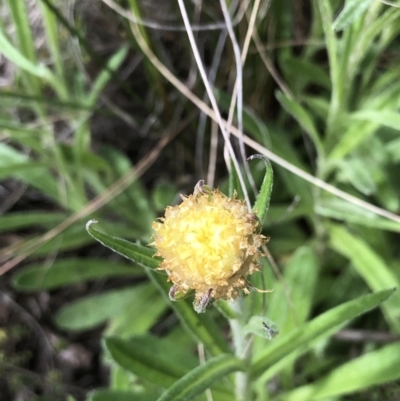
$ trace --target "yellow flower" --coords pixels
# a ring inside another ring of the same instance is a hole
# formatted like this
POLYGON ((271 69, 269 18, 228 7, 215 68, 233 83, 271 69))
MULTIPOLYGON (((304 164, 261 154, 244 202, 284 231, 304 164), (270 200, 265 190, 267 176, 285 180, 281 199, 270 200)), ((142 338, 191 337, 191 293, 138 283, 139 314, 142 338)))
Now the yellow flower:
POLYGON ((212 191, 201 182, 196 186, 194 194, 187 197, 182 197, 183 201, 179 206, 167 207, 164 218, 160 218, 161 222, 153 222, 153 228, 156 232, 154 244, 157 248, 157 255, 163 258, 160 269, 165 270, 173 284, 170 293, 171 298, 175 298, 175 294, 185 294, 191 290, 195 290, 195 310, 202 313, 212 300, 225 299, 233 299, 238 296, 239 288, 248 293, 249 284, 245 277, 259 270, 259 260, 262 255, 259 248, 265 241, 265 237, 259 234, 260 224, 256 216, 249 212, 243 201, 227 197, 217 189, 212 191))

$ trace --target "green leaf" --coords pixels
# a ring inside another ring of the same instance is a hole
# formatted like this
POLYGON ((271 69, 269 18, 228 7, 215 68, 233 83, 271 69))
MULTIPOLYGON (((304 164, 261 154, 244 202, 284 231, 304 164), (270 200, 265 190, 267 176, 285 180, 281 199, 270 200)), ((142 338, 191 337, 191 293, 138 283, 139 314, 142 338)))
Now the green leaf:
POLYGON ((325 198, 327 199, 322 199, 315 205, 315 212, 319 215, 347 222, 389 231, 400 232, 400 224, 396 222, 380 217, 375 214, 348 202, 338 198, 325 198))
MULTIPOLYGON (((398 288, 400 284, 396 276, 387 266, 382 258, 370 248, 368 244, 343 227, 336 225, 329 226, 330 242, 332 248, 350 260, 360 276, 364 279, 371 289, 376 290, 381 290, 385 288, 392 287, 398 288)), ((400 333, 400 294, 398 291, 389 301, 381 306, 387 319, 391 326, 396 332, 400 333)))
POLYGON ((279 327, 282 336, 294 329, 307 320, 313 303, 313 299, 318 277, 319 267, 318 259, 313 249, 309 246, 302 246, 297 249, 284 267, 284 277, 285 285, 278 283, 274 286, 274 290, 270 297, 268 305, 267 314, 279 327), (290 300, 286 299, 288 289, 290 292, 290 300))
POLYGON ((265 162, 266 166, 266 171, 261 188, 260 192, 257 197, 256 201, 253 208, 253 212, 257 215, 262 225, 264 223, 265 217, 269 208, 270 200, 272 191, 273 183, 273 172, 271 164, 267 158, 261 155, 254 155, 249 157, 249 161, 255 158, 261 158, 265 162))
POLYGON ((111 236, 95 229, 92 225, 98 222, 95 220, 90 220, 86 226, 87 232, 96 240, 106 247, 123 256, 139 264, 143 267, 153 269, 159 268, 160 258, 154 256, 155 252, 154 249, 145 247, 120 238, 111 236))
POLYGON ((340 136, 335 142, 329 154, 329 159, 332 161, 342 160, 346 155, 355 149, 364 141, 374 134, 378 127, 377 124, 368 122, 355 122, 349 125, 345 131, 340 136))
POLYGON ((152 297, 157 296, 153 287, 149 284, 142 284, 127 288, 110 291, 97 295, 88 296, 73 302, 65 306, 56 314, 55 321, 62 328, 68 330, 86 330, 95 327, 116 316, 123 309, 134 303, 143 302, 143 299, 148 299, 149 303, 152 297))
POLYGON ((400 161, 400 138, 396 138, 389 142, 385 145, 388 155, 389 153, 390 158, 393 163, 399 163, 400 161))
POLYGON ((281 335, 256 357, 253 367, 252 376, 256 378, 275 365, 290 357, 293 352, 297 357, 307 351, 310 346, 312 341, 326 337, 332 334, 349 321, 359 315, 377 306, 389 298, 393 293, 393 289, 390 289, 366 295, 345 303, 330 310, 315 318, 310 322, 295 330, 285 335, 281 335))
POLYGON ((400 114, 394 111, 380 110, 363 110, 350 114, 348 117, 352 120, 373 122, 393 129, 399 131, 400 131, 400 114))
POLYGON ((212 383, 228 374, 238 371, 244 371, 245 367, 243 363, 232 355, 221 355, 207 361, 204 365, 199 366, 184 376, 171 386, 157 401, 188 401, 192 400, 203 392, 212 385, 212 383))
POLYGON ((89 398, 88 401, 154 401, 155 397, 156 397, 154 393, 152 394, 135 393, 130 391, 112 390, 105 389, 103 390, 97 390, 89 394, 89 398))
POLYGON ((60 213, 54 213, 46 211, 33 211, 29 212, 11 212, 0 216, 0 233, 14 230, 23 229, 28 227, 37 226, 51 227, 55 225, 60 223, 68 217, 66 214, 60 213))
MULTIPOLYGON (((289 138, 285 130, 284 131, 280 125, 271 126, 270 132, 272 145, 271 149, 279 156, 303 170, 310 173, 310 167, 302 161, 298 154, 298 150, 293 147, 289 138)), ((311 185, 307 183, 299 177, 281 167, 277 166, 273 171, 280 176, 284 182, 286 191, 287 191, 294 196, 300 196, 302 205, 308 206, 311 212, 313 201, 313 197, 311 193, 311 185)))
POLYGON ((148 292, 143 298, 139 299, 135 303, 131 303, 124 308, 110 321, 106 331, 106 335, 114 336, 118 336, 122 338, 127 338, 136 335, 140 335, 148 332, 159 320, 169 307, 169 303, 165 298, 158 296, 152 292, 148 292), (146 313, 137 313, 137 311, 142 309, 146 313))
POLYGON ((47 267, 45 263, 28 266, 18 272, 13 277, 12 283, 14 287, 21 291, 28 291, 47 290, 75 283, 80 283, 84 281, 116 276, 137 276, 143 273, 133 266, 114 261, 101 259, 88 259, 73 258, 57 260, 47 267))
MULTIPOLYGON (((168 388, 198 365, 197 358, 192 355, 189 349, 178 347, 171 340, 160 339, 147 334, 142 336, 135 336, 127 340, 116 337, 110 337, 106 338, 105 343, 107 348, 115 362, 132 373, 152 383, 164 388, 168 388)), ((233 397, 229 390, 220 385, 216 385, 213 390, 218 399, 228 401, 233 397)))
POLYGON ((353 185, 356 189, 365 195, 370 195, 376 192, 376 185, 375 181, 368 170, 368 167, 365 166, 365 160, 358 158, 351 158, 347 160, 342 160, 338 162, 338 164, 340 171, 338 175, 338 179, 345 182, 347 181, 353 185))
POLYGON ((49 69, 42 64, 36 64, 31 61, 22 54, 7 38, 2 30, 0 28, 0 47, 2 50, 2 54, 14 64, 18 67, 33 75, 46 80, 54 82, 55 78, 49 69))
POLYGON ((129 49, 128 46, 122 46, 108 61, 106 65, 96 78, 93 84, 89 94, 85 100, 85 104, 90 106, 94 106, 98 98, 111 78, 112 72, 117 70, 126 58, 129 49))
MULTIPOLYGON (((144 247, 116 237, 111 236, 94 229, 95 219, 88 222, 86 227, 89 234, 105 246, 111 249, 125 257, 132 260, 146 268, 146 272, 154 283, 160 290, 164 297, 168 298, 169 286, 166 275, 153 271, 159 266, 160 258, 155 258, 153 249, 144 247)), ((209 314, 198 314, 194 312, 193 307, 185 301, 181 301, 171 303, 171 307, 175 310, 182 323, 196 340, 202 342, 205 346, 214 356, 225 352, 229 352, 229 348, 222 336, 218 326, 214 323, 209 314)))
POLYGON ((319 156, 323 156, 324 154, 322 143, 316 128, 312 119, 308 113, 299 103, 292 99, 288 97, 282 92, 279 91, 275 94, 279 102, 289 114, 293 116, 298 122, 302 128, 306 131, 313 142, 319 156))
POLYGON ((303 386, 281 397, 282 401, 308 401, 324 399, 328 397, 335 397, 364 389, 376 385, 391 382, 400 378, 400 344, 394 343, 360 357, 342 365, 331 372, 323 378, 309 385, 303 386))
POLYGON ((4 167, 0 167, 0 179, 4 179, 9 177, 18 173, 23 173, 23 172, 38 168, 48 167, 47 163, 42 162, 28 161, 26 162, 11 164, 10 164, 4 167))
POLYGON ((333 24, 333 29, 338 30, 342 30, 355 21, 361 16, 363 12, 367 10, 373 0, 346 0, 345 5, 343 9, 340 13, 336 19, 333 24))
MULTIPOLYGON (((57 183, 54 177, 46 167, 41 167, 37 166, 33 169, 19 171, 15 172, 15 176, 22 181, 36 188, 57 201, 59 201, 59 192, 57 183)), ((4 143, 0 143, 0 168, 7 168, 12 165, 23 163, 29 163, 29 157, 4 143)))
POLYGON ((190 370, 197 366, 197 361, 189 351, 178 347, 169 341, 159 339, 148 334, 141 336, 135 336, 127 340, 122 339, 118 337, 109 337, 105 339, 105 344, 113 359, 122 367, 144 379, 161 387, 167 388, 183 376, 190 370))
POLYGON ((331 83, 330 78, 325 68, 322 67, 316 63, 303 58, 293 57, 289 57, 282 61, 282 66, 290 80, 288 83, 290 88, 296 88, 295 93, 303 93, 304 88, 311 83, 319 85, 327 90, 331 90, 331 83))

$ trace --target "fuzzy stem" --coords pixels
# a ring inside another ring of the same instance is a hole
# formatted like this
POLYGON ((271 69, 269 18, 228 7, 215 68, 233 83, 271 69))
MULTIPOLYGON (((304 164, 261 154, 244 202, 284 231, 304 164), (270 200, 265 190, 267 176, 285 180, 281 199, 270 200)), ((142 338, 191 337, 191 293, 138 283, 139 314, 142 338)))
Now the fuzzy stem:
MULTIPOLYGON (((247 319, 247 313, 244 299, 241 297, 231 304, 237 316, 236 320, 231 318, 230 323, 235 351, 235 355, 240 359, 244 359, 247 363, 251 357, 251 346, 249 349, 244 329, 247 319)), ((236 379, 235 388, 236 401, 250 401, 250 391, 251 391, 248 371, 245 372, 239 372, 235 374, 236 379)))

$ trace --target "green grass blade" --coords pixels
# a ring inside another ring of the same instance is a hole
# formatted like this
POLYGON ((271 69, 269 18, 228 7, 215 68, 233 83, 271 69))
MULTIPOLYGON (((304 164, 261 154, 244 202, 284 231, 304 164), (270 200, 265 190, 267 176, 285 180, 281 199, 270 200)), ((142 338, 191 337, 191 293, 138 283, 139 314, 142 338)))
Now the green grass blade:
POLYGON ((337 397, 344 394, 348 394, 357 391, 376 385, 386 383, 400 379, 400 344, 395 343, 369 353, 347 363, 337 368, 321 379, 312 384, 301 387, 279 398, 283 401, 309 401, 325 399, 328 397, 337 397))
POLYGON ((261 158, 265 162, 266 166, 266 171, 260 191, 254 204, 253 211, 257 216, 262 224, 264 223, 265 217, 267 213, 269 208, 272 191, 273 183, 273 171, 272 166, 268 159, 260 155, 254 155, 250 156, 249 160, 256 158, 261 158))
POLYGON ((12 16, 18 38, 20 48, 23 55, 35 64, 36 64, 36 55, 34 41, 30 26, 30 22, 28 17, 28 13, 26 7, 26 3, 19 1, 7 0, 7 3, 12 16))
MULTIPOLYGON (((396 276, 386 265, 382 258, 370 248, 368 244, 343 227, 336 225, 330 225, 329 230, 331 247, 338 252, 351 260, 352 264, 362 278, 366 281, 370 288, 376 291, 391 287, 399 288, 400 282, 396 276)), ((393 330, 400 334, 400 292, 397 292, 389 301, 382 305, 384 313, 393 330)))
POLYGON ((338 42, 332 27, 333 14, 331 2, 328 0, 321 0, 317 2, 319 8, 323 30, 324 30, 326 46, 328 54, 330 69, 330 75, 332 88, 329 114, 328 119, 328 135, 334 130, 334 127, 337 123, 337 117, 343 105, 343 94, 344 90, 340 65, 340 61, 338 55, 338 42))
MULTIPOLYGON (((90 57, 94 61, 99 65, 106 69, 108 68, 101 56, 99 56, 93 48, 91 44, 84 35, 79 32, 75 27, 69 24, 66 18, 64 18, 62 14, 57 7, 55 7, 51 0, 40 0, 54 15, 61 27, 61 25, 70 33, 72 37, 78 39, 80 44, 90 57)), ((142 102, 142 100, 135 91, 130 88, 123 80, 119 78, 118 74, 114 71, 108 69, 113 79, 124 92, 141 103, 143 107, 147 108, 146 104, 142 102)))
POLYGON ((61 53, 62 48, 62 44, 59 39, 57 20, 52 12, 46 7, 44 3, 38 2, 42 10, 43 20, 45 28, 48 46, 50 50, 55 67, 57 77, 60 82, 60 88, 62 88, 60 94, 63 100, 68 100, 69 96, 65 74, 63 57, 61 53))
POLYGON ((351 114, 347 117, 352 120, 363 121, 367 121, 391 128, 395 130, 400 131, 400 116, 397 111, 377 110, 363 110, 351 114))
POLYGON ((339 330, 339 328, 350 320, 367 311, 377 306, 388 299, 393 293, 393 289, 390 289, 366 295, 345 303, 330 310, 319 316, 303 326, 283 336, 277 338, 264 352, 260 353, 256 359, 253 366, 252 373, 253 377, 257 377, 261 375, 268 369, 272 367, 286 357, 290 356, 290 354, 297 351, 298 355, 307 351, 307 345, 309 346, 312 341, 332 334, 333 329, 339 330))
MULTIPOLYGON (((37 166, 36 168, 17 172, 16 171, 15 176, 22 181, 38 189, 55 200, 61 202, 57 183, 54 177, 47 168, 37 166)), ((9 165, 24 163, 29 163, 29 158, 24 154, 3 143, 0 143, 0 168, 8 168, 9 165)))
POLYGON ((49 266, 43 264, 39 264, 28 266, 16 273, 12 279, 12 283, 15 288, 21 291, 29 291, 48 290, 76 283, 80 283, 86 280, 92 280, 111 277, 124 276, 138 276, 144 273, 133 266, 114 261, 101 259, 89 259, 71 258, 69 259, 61 259, 57 260, 49 266))
POLYGON ((307 133, 314 144, 319 157, 324 157, 324 151, 322 143, 320 137, 312 119, 309 114, 299 103, 285 95, 285 94, 281 92, 277 92, 276 96, 279 102, 290 115, 293 116, 300 125, 307 133))
POLYGON ((47 212, 35 211, 33 212, 14 212, 8 213, 4 215, 0 215, 0 233, 11 231, 16 231, 16 230, 34 226, 38 226, 51 227, 55 225, 60 223, 68 217, 68 216, 62 213, 55 213, 47 212))
POLYGON ((4 179, 16 174, 21 173, 39 168, 48 167, 48 164, 43 162, 28 161, 26 162, 17 163, 11 164, 6 165, 8 166, 0 167, 0 180, 4 179))
POLYGON ((18 50, 14 46, 7 38, 4 33, 0 29, 0 46, 3 55, 18 67, 27 72, 37 77, 45 80, 50 83, 56 83, 56 78, 48 68, 41 64, 36 64, 27 58, 18 50))
POLYGON ((100 390, 96 390, 89 394, 88 401, 117 401, 115 400, 122 401, 154 401, 156 395, 154 394, 140 393, 136 393, 124 390, 106 390, 102 389, 100 390))
POLYGON ((362 13, 368 9, 373 0, 346 0, 345 5, 333 24, 333 29, 337 30, 337 31, 341 30, 345 28, 351 24, 362 15, 362 13))
POLYGON ((112 73, 116 72, 126 58, 129 50, 128 46, 122 46, 108 61, 101 72, 99 73, 90 90, 90 93, 84 103, 90 106, 94 106, 98 98, 105 87, 112 77, 112 73))
POLYGON ((201 394, 217 380, 233 372, 245 370, 244 364, 239 360, 231 355, 221 355, 212 359, 211 359, 204 364, 194 369, 179 380, 164 393, 157 401, 176 401, 191 400, 201 394))

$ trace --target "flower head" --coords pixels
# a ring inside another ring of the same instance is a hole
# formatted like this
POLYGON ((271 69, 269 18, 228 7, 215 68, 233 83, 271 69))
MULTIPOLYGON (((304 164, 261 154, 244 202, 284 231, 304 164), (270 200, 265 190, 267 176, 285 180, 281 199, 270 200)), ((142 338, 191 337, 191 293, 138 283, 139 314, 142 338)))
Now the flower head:
POLYGON ((217 189, 212 190, 202 185, 202 180, 196 187, 194 194, 187 197, 182 197, 183 202, 177 206, 167 207, 164 218, 159 222, 154 222, 155 238, 154 244, 157 248, 157 255, 163 258, 160 269, 165 270, 173 284, 170 295, 185 294, 191 290, 195 290, 195 309, 200 312, 204 311, 210 300, 227 299, 233 299, 238 296, 239 288, 248 293, 249 284, 245 277, 259 270, 259 260, 262 255, 259 248, 264 242, 264 237, 259 234, 260 224, 256 216, 249 212, 244 202, 240 200, 226 196, 217 189))

